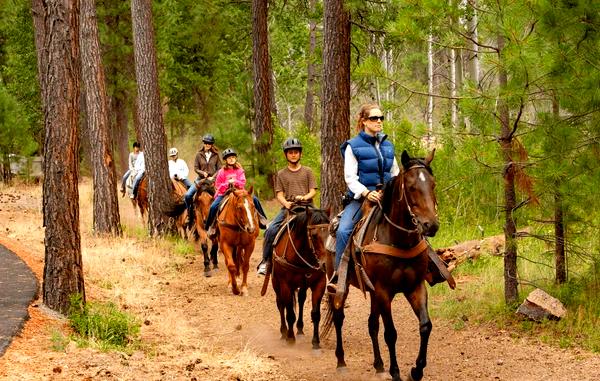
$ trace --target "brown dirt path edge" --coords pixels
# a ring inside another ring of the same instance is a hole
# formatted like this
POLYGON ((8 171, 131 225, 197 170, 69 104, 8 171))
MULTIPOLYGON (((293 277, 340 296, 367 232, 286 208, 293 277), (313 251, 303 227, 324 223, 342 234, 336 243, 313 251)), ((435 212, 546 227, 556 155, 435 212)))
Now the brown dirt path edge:
MULTIPOLYGON (((202 261, 197 257, 173 277, 157 280, 161 287, 156 297, 148 301, 142 317, 147 323, 142 328, 142 338, 152 349, 128 354, 77 348, 73 343, 58 351, 52 349, 51 330, 65 330, 63 322, 35 305, 29 308, 31 318, 0 360, 0 380, 302 380, 372 380, 389 379, 388 374, 375 375, 372 365, 372 351, 367 329, 368 303, 357 290, 351 290, 344 325, 347 371, 338 373, 335 368, 335 335, 322 339, 322 350, 311 351, 312 326, 307 305, 305 308, 305 334, 292 347, 279 339, 279 318, 272 289, 263 297, 258 296, 263 279, 252 272, 249 276, 250 297, 244 298, 231 295, 226 286, 226 273, 223 269, 210 279, 202 276, 202 261)), ((450 322, 434 318, 425 380, 597 380, 600 373, 600 356, 580 350, 563 350, 526 338, 515 337, 513 333, 489 327, 466 324, 462 330, 453 330, 450 322)), ((404 299, 400 295, 393 304, 394 318, 398 332, 397 352, 401 373, 404 378, 412 366, 418 350, 418 327, 416 319, 404 299)), ((25 259, 39 277, 43 266, 39 255, 31 255, 23 245, 13 242, 10 248, 25 259)), ((386 348, 380 331, 380 339, 385 365, 389 366, 386 348)), ((253 270, 259 259, 260 241, 250 264, 253 270)), ((7 242, 0 237, 0 243, 7 242)))

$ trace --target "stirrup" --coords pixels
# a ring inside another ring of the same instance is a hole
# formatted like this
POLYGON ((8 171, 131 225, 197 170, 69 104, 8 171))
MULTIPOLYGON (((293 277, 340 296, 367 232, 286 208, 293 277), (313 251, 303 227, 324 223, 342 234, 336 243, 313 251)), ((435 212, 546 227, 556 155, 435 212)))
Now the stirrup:
POLYGON ((265 276, 267 273, 270 267, 270 265, 269 260, 264 260, 258 265, 257 270, 257 274, 260 275, 265 276))
POLYGON ((337 271, 335 271, 332 276, 332 278, 328 280, 326 287, 327 292, 331 294, 336 294, 337 292, 337 284, 338 278, 337 271))

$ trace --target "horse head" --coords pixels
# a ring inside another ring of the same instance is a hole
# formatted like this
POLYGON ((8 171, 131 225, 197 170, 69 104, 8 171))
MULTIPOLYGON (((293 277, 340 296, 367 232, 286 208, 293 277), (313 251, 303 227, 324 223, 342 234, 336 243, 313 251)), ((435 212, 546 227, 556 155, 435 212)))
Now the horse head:
POLYGON ((306 205, 297 205, 290 211, 297 216, 295 222, 295 230, 300 236, 295 236, 300 238, 300 242, 308 246, 308 251, 312 253, 318 262, 317 267, 321 269, 325 269, 325 264, 327 257, 327 251, 325 245, 328 233, 329 225, 329 212, 306 205), (303 229, 306 231, 305 240, 301 237, 303 229))
POLYGON ((236 223, 240 229, 248 233, 253 234, 258 228, 258 218, 256 210, 255 210, 251 193, 253 187, 251 187, 250 191, 243 189, 237 189, 232 191, 230 201, 235 208, 235 217, 236 223))
POLYGON ((394 190, 387 195, 384 199, 384 210, 388 210, 385 205, 390 206, 392 210, 399 210, 404 216, 403 221, 405 226, 409 229, 415 229, 422 235, 433 237, 439 228, 439 223, 437 211, 437 203, 435 193, 435 181, 430 164, 434 157, 435 149, 433 149, 426 158, 422 159, 418 158, 411 158, 407 152, 403 151, 401 157, 402 170, 400 175, 391 182, 394 190))

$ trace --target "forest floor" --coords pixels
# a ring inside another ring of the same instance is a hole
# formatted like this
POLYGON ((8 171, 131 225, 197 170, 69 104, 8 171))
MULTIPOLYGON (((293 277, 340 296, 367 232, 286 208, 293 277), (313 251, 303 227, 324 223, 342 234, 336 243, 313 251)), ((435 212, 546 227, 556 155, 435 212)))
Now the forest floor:
MULTIPOLYGON (((350 380, 389 379, 389 374, 376 375, 372 367, 372 350, 367 328, 369 304, 358 290, 352 290, 348 299, 344 329, 347 371, 336 372, 335 334, 321 340, 322 350, 314 351, 311 347, 312 326, 309 305, 305 309, 305 332, 292 347, 279 339, 279 317, 272 288, 263 298, 259 294, 263 279, 252 270, 249 275, 249 297, 233 296, 227 289, 226 273, 223 269, 210 278, 203 277, 201 258, 196 254, 183 254, 161 241, 141 238, 142 225, 127 199, 121 199, 121 219, 127 228, 122 239, 99 238, 91 236, 91 185, 84 182, 80 189, 81 205, 82 251, 88 300, 113 302, 142 321, 140 345, 128 353, 78 347, 71 337, 65 319, 50 311, 38 299, 29 309, 31 318, 0 360, 0 380, 326 380, 350 380)), ((580 349, 562 349, 546 345, 531 337, 519 337, 515 332, 500 330, 493 325, 475 325, 467 320, 460 330, 454 329, 452 322, 434 318, 424 380, 597 380, 600 373, 600 356, 580 349)), ((44 254, 41 208, 41 187, 0 187, 0 242, 18 254, 42 281, 44 254)), ((417 320, 403 298, 398 296, 393 304, 395 324, 398 331, 397 352, 402 376, 406 377, 416 358, 419 340, 417 320)), ((250 268, 255 268, 259 260, 262 241, 258 240, 250 268)), ((381 328, 380 339, 385 366, 390 366, 381 328)), ((472 280, 457 278, 458 285, 472 280)))

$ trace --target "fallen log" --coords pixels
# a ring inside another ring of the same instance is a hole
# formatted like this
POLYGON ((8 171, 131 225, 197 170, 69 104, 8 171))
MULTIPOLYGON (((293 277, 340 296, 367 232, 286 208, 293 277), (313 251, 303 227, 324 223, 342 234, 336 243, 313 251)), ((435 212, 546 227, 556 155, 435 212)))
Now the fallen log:
POLYGON ((503 235, 499 235, 477 240, 466 241, 451 247, 436 249, 436 252, 441 259, 448 265, 448 270, 451 272, 459 265, 470 259, 475 259, 483 254, 494 255, 501 255, 503 251, 505 241, 503 235))

